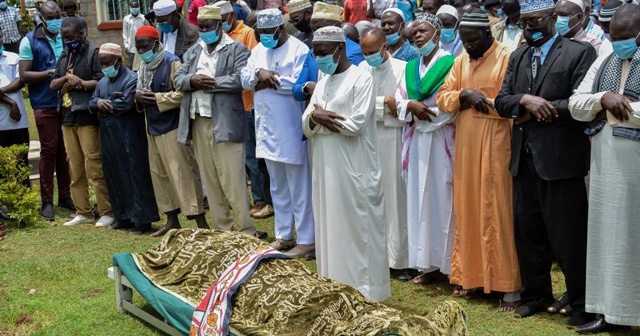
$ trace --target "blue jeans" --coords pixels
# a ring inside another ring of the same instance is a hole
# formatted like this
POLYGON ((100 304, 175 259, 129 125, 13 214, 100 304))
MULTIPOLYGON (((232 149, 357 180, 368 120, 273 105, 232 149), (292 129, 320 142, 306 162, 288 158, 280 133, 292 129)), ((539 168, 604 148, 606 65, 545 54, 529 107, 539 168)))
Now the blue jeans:
POLYGON ((245 164, 247 172, 251 181, 251 191, 254 204, 259 203, 266 203, 271 204, 270 192, 265 185, 265 181, 270 177, 264 175, 263 170, 260 169, 259 163, 259 159, 256 158, 256 146, 255 123, 254 111, 245 113, 247 121, 249 135, 249 139, 245 142, 246 156, 246 164, 245 164))

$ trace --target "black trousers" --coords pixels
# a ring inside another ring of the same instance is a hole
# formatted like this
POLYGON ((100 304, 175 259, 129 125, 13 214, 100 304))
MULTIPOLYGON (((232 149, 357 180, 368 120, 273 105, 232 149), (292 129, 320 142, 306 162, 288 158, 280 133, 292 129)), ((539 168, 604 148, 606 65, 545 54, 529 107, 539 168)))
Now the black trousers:
MULTIPOLYGON (((9 147, 13 145, 29 145, 29 132, 27 127, 23 129, 9 130, 0 131, 0 147, 9 147)), ((28 152, 25 152, 22 156, 20 160, 23 164, 28 165, 28 152)), ((30 186, 28 177, 23 183, 26 186, 30 186)))
POLYGON ((19 47, 21 40, 21 39, 16 42, 12 43, 8 43, 4 44, 4 47, 6 51, 12 52, 18 54, 19 54, 19 47))
POLYGON ((553 260, 556 259, 564 274, 568 297, 572 308, 577 311, 584 311, 585 297, 587 228, 588 207, 586 186, 583 178, 568 179, 553 181, 543 180, 536 172, 532 156, 523 151, 518 176, 514 177, 514 193, 515 239, 523 288, 521 296, 524 303, 541 300, 551 304, 554 300, 550 272, 553 260))

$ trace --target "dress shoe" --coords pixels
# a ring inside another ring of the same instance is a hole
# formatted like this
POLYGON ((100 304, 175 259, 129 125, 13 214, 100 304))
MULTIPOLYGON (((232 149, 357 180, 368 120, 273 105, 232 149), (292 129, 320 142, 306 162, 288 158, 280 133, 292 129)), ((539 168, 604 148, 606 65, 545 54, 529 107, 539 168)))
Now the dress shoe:
POLYGON ((116 221, 108 226, 106 227, 110 230, 117 230, 130 229, 134 227, 134 225, 128 220, 116 220, 116 221))
POLYGON ((249 213, 252 218, 255 214, 256 213, 260 211, 265 207, 267 206, 267 204, 263 202, 256 202, 252 208, 251 208, 249 213))
POLYGON ((272 243, 269 246, 279 251, 286 251, 292 249, 296 244, 295 240, 287 240, 277 239, 272 243))
POLYGON ((59 199, 58 202, 58 206, 66 209, 72 211, 76 211, 76 209, 74 203, 71 198, 66 198, 68 199, 59 199))
POLYGON ((608 332, 612 331, 627 330, 631 328, 628 326, 621 326, 610 324, 606 322, 604 316, 600 316, 591 322, 578 326, 575 331, 581 334, 595 334, 606 331, 608 332))
POLYGON ((286 255, 292 258, 299 258, 304 257, 313 252, 315 252, 315 244, 299 244, 295 246, 295 247, 288 251, 284 253, 286 255))
POLYGON ((515 313, 516 317, 524 318, 532 316, 538 313, 546 310, 548 306, 548 303, 541 299, 529 302, 515 309, 514 313, 515 313))
POLYGON ((416 270, 410 269, 404 269, 401 274, 397 278, 399 281, 406 282, 412 279, 418 275, 418 273, 416 270))
POLYGON ((40 213, 43 219, 50 221, 54 221, 56 219, 55 218, 53 206, 52 202, 42 203, 41 211, 40 213))
POLYGON ((589 313, 581 311, 574 311, 572 315, 568 318, 567 325, 577 327, 593 321, 596 319, 596 315, 592 313, 589 313))
POLYGON ((566 292, 562 294, 562 296, 547 308, 547 312, 552 313, 552 314, 559 313, 561 309, 562 309, 569 304, 569 298, 566 292))
POLYGON ((151 224, 149 223, 136 223, 136 224, 132 230, 129 234, 132 235, 136 236, 144 234, 152 230, 151 224))
POLYGON ((270 217, 274 215, 274 209, 272 205, 268 204, 266 206, 254 213, 253 218, 258 219, 265 219, 270 217))

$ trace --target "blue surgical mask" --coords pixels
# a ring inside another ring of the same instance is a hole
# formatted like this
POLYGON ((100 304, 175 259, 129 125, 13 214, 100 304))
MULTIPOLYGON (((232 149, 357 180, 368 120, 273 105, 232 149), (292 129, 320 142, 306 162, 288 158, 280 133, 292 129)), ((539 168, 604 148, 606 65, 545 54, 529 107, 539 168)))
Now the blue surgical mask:
POLYGON ((152 48, 145 52, 139 55, 141 60, 145 63, 147 64, 151 62, 155 57, 156 53, 153 50, 153 46, 152 48))
POLYGON ((501 8, 497 9, 497 10, 495 14, 495 16, 501 18, 499 17, 503 17, 504 13, 503 14, 503 10, 504 9, 501 8))
POLYGON ((0 10, 5 10, 8 6, 6 1, 2 1, 4 2, 0 2, 0 10))
POLYGON ((230 20, 228 20, 222 23, 222 30, 225 32, 229 32, 231 29, 231 25, 228 21, 230 20))
POLYGON ((81 44, 81 40, 80 38, 76 38, 78 39, 69 42, 65 42, 65 46, 71 51, 78 49, 78 48, 81 44))
POLYGON ((260 41, 263 45, 265 47, 269 49, 272 49, 276 47, 279 40, 275 38, 275 34, 278 32, 276 32, 272 34, 261 34, 260 37, 260 41))
POLYGON ((398 32, 395 32, 395 33, 388 35, 385 36, 386 38, 387 43, 390 45, 396 45, 400 39, 401 38, 398 32))
POLYGON ((486 12, 486 9, 484 5, 483 5, 480 7, 483 12, 486 12))
POLYGON ((45 27, 50 33, 57 34, 60 30, 62 22, 62 19, 55 19, 51 20, 46 20, 45 23, 46 27, 45 27))
POLYGON ((558 16, 555 25, 556 31, 562 36, 564 36, 570 32, 579 22, 575 25, 570 27, 569 22, 573 16, 570 17, 566 16, 558 16))
POLYGON ((630 59, 634 56, 638 49, 638 46, 636 42, 637 39, 640 34, 634 38, 618 41, 612 41, 613 50, 617 57, 624 60, 630 59))
POLYGON ((440 37, 440 41, 441 43, 446 44, 453 42, 456 36, 456 33, 454 28, 442 28, 440 37))
POLYGON ((419 54, 423 56, 427 56, 431 54, 435 48, 436 47, 436 43, 433 42, 433 36, 431 40, 430 40, 421 47, 417 47, 417 50, 419 54))
POLYGON ((162 32, 166 34, 171 33, 174 31, 174 27, 172 24, 168 23, 159 23, 158 26, 162 32))
POLYGON ((380 65, 384 62, 384 58, 382 54, 382 53, 384 49, 384 44, 383 47, 378 53, 372 55, 366 56, 365 55, 365 60, 369 66, 374 67, 374 68, 379 66, 380 65))
POLYGON ((206 32, 200 32, 199 34, 201 39, 205 44, 209 45, 215 43, 220 39, 220 35, 217 32, 217 26, 216 29, 206 32))
POLYGON ((138 8, 131 8, 130 11, 131 15, 136 16, 140 14, 140 9, 138 8))
POLYGON ((117 59, 116 62, 112 65, 106 68, 103 68, 102 71, 105 77, 110 78, 114 78, 117 76, 118 72, 118 71, 115 67, 115 63, 117 63, 117 59))
POLYGON ((337 62, 334 60, 335 50, 333 54, 319 57, 316 58, 316 63, 318 67, 319 70, 328 75, 333 75, 335 72, 338 66, 338 62, 339 62, 341 56, 340 55, 337 62))

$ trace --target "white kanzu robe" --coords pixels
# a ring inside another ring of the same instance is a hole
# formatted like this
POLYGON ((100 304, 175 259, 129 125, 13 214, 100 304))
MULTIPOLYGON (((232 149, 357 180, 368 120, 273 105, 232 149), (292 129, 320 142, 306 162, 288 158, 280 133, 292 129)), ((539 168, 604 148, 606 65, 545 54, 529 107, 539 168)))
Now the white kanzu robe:
MULTIPOLYGON (((601 131, 592 137, 589 194, 586 290, 586 311, 603 315, 608 323, 631 326, 640 326, 640 283, 637 278, 640 273, 640 224, 640 142, 613 135, 613 126, 640 129, 640 102, 631 103, 634 112, 626 123, 619 122, 609 114, 607 123, 601 131)), ((590 122, 602 108, 601 99, 606 92, 592 93, 592 88, 595 77, 603 62, 609 55, 599 56, 568 103, 573 119, 590 122)))
POLYGON ((396 91, 400 88, 404 81, 406 62, 393 58, 389 55, 389 59, 377 67, 372 67, 363 61, 358 67, 372 75, 373 81, 373 94, 375 98, 375 105, 374 112, 377 123, 378 150, 380 158, 385 207, 385 220, 387 227, 387 242, 389 258, 389 267, 396 269, 404 269, 409 266, 408 257, 408 245, 406 187, 402 177, 402 138, 405 122, 388 114, 389 110, 384 103, 385 96, 396 97, 396 91))
MULTIPOLYGON (((456 114, 440 112, 436 106, 436 93, 430 98, 422 102, 438 115, 430 122, 415 119, 415 132, 409 144, 408 155, 409 161, 406 181, 407 185, 409 254, 409 268, 430 272, 438 269, 445 274, 450 274, 455 223, 453 213, 453 165, 455 122, 456 114)), ((400 119, 410 122, 413 116, 406 111, 408 99, 402 88, 403 100, 399 104, 398 114, 400 119)), ((425 76, 430 67, 443 56, 450 54, 440 48, 427 67, 421 61, 419 70, 421 78, 425 76)), ((406 127, 405 134, 410 131, 410 126, 406 127)))
POLYGON ((313 209, 316 222, 316 252, 318 271, 321 275, 355 287, 367 298, 376 301, 381 301, 391 296, 386 241, 386 233, 380 163, 377 147, 376 126, 374 111, 373 83, 371 75, 352 65, 346 72, 322 78, 317 85, 308 107, 303 116, 303 128, 305 135, 309 138, 312 170, 313 209), (346 127, 339 133, 334 133, 319 125, 310 129, 310 115, 315 103, 348 119, 341 122, 346 127))

